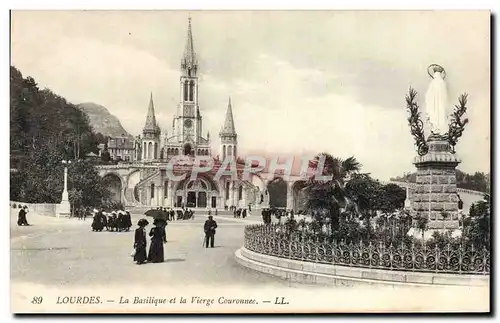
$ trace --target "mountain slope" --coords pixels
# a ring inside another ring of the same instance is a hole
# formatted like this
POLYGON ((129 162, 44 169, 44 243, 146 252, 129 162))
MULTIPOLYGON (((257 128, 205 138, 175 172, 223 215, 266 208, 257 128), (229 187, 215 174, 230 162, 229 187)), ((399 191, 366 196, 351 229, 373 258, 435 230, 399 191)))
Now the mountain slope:
POLYGON ((120 122, 118 118, 110 113, 105 107, 91 102, 83 103, 77 105, 77 107, 87 114, 90 120, 90 124, 93 128, 96 133, 100 133, 106 136, 117 137, 126 136, 124 137, 134 138, 123 127, 120 122))

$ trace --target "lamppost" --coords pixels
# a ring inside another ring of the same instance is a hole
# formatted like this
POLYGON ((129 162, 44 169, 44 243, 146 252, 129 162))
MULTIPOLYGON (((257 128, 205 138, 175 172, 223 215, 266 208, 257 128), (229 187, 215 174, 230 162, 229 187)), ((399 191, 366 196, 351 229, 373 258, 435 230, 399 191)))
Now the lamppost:
POLYGON ((64 186, 63 190, 61 203, 60 203, 58 215, 59 217, 64 216, 70 216, 71 212, 67 187, 67 178, 68 168, 72 161, 68 160, 62 160, 62 164, 64 165, 64 186))

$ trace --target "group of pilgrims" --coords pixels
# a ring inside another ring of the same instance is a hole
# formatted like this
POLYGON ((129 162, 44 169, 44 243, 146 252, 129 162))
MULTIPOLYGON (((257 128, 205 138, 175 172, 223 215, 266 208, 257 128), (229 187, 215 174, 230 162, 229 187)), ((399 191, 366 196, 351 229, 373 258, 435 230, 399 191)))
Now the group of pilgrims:
MULTIPOLYGON (((261 213, 263 222, 265 224, 271 224, 272 220, 272 216, 274 216, 278 221, 278 223, 282 223, 282 218, 290 219, 289 218, 294 216, 294 214, 293 210, 289 210, 274 208, 264 208, 261 213)), ((299 211, 298 215, 300 215, 304 212, 299 211)))
POLYGON ((105 227, 107 231, 117 231, 115 232, 129 231, 132 226, 131 216, 129 211, 119 210, 115 210, 110 212, 106 212, 102 210, 93 209, 93 220, 91 225, 92 231, 99 232, 103 231, 105 227))

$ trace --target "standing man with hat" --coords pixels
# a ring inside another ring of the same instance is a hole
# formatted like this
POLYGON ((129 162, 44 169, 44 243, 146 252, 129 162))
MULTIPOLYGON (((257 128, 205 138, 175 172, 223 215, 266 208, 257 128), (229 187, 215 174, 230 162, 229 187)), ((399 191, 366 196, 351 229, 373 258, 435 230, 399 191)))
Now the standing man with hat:
POLYGON ((209 216, 204 225, 205 239, 205 247, 208 248, 209 246, 209 241, 210 243, 210 247, 214 249, 214 237, 216 232, 217 224, 215 220, 213 220, 213 216, 209 216))

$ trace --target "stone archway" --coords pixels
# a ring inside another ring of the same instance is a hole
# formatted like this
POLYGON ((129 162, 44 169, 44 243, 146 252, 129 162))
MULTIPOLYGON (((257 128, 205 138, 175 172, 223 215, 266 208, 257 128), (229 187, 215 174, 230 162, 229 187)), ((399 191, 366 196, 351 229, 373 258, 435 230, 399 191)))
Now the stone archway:
POLYGON ((193 154, 193 150, 192 146, 188 143, 184 145, 184 155, 189 156, 191 156, 193 154))
POLYGON ((221 207, 218 202, 219 200, 219 189, 217 185, 210 177, 206 176, 198 175, 198 178, 191 180, 190 174, 186 174, 186 178, 178 183, 175 188, 174 197, 175 207, 180 207, 183 205, 190 208, 201 208, 212 207, 215 197, 215 203, 217 207, 221 207))
POLYGON ((104 184, 111 194, 110 195, 110 200, 113 202, 117 202, 122 203, 123 201, 122 197, 123 185, 120 176, 114 173, 109 173, 103 176, 103 178, 104 184))

